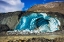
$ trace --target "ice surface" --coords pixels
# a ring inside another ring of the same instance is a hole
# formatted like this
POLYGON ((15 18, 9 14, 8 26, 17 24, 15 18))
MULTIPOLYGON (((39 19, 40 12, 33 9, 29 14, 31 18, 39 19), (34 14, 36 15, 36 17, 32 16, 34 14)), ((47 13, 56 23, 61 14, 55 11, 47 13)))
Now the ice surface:
POLYGON ((30 13, 32 14, 22 17, 21 17, 20 21, 16 27, 15 30, 21 30, 21 31, 33 33, 33 32, 37 33, 42 32, 53 32, 57 30, 59 30, 59 26, 61 25, 59 20, 56 18, 52 18, 54 17, 49 16, 45 13, 30 13))

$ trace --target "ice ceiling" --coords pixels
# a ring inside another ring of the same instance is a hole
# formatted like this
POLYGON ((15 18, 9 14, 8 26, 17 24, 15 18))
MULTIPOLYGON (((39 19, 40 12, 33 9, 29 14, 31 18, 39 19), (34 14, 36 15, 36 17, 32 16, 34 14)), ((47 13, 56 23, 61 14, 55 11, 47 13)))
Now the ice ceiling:
POLYGON ((60 22, 57 18, 52 18, 54 17, 49 16, 45 13, 31 13, 30 15, 24 16, 20 18, 20 21, 16 27, 15 30, 20 30, 26 32, 37 32, 35 33, 44 32, 53 32, 57 30, 59 30, 60 22))

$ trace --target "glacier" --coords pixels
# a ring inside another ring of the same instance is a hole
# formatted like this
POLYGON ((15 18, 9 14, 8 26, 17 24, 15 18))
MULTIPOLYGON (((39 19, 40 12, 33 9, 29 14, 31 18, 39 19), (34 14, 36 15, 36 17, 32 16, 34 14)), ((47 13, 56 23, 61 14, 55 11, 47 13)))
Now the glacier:
POLYGON ((53 32, 57 30, 59 30, 59 26, 61 25, 60 21, 56 18, 54 18, 50 16, 45 13, 29 13, 31 14, 21 17, 18 24, 17 25, 14 30, 16 30, 26 32, 34 33, 35 31, 35 33, 46 32, 53 32))

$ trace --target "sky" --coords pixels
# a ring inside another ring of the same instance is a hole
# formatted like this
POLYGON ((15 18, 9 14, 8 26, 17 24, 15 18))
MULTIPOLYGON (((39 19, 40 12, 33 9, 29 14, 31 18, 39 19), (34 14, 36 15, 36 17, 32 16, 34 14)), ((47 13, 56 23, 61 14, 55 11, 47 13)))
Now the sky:
POLYGON ((49 2, 58 1, 64 1, 64 0, 0 0, 0 13, 5 12, 9 12, 20 11, 24 11, 31 7, 32 6, 36 4, 44 4, 49 2))

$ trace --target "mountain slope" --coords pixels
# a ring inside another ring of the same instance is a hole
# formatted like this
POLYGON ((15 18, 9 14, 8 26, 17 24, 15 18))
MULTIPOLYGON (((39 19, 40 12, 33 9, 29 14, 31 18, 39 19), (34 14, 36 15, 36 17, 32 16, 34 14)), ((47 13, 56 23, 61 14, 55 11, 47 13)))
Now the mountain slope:
POLYGON ((40 12, 56 12, 63 13, 64 15, 64 2, 49 2, 51 3, 41 4, 37 4, 28 9, 27 11, 31 11, 40 12))

